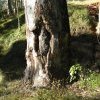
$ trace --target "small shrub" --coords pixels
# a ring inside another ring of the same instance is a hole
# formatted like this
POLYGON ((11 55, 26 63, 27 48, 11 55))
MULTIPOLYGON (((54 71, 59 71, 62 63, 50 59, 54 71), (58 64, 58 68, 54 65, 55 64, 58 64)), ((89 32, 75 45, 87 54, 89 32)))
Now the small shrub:
POLYGON ((80 64, 76 64, 72 66, 69 71, 70 77, 70 82, 74 81, 75 80, 79 77, 81 77, 82 71, 82 66, 80 64))

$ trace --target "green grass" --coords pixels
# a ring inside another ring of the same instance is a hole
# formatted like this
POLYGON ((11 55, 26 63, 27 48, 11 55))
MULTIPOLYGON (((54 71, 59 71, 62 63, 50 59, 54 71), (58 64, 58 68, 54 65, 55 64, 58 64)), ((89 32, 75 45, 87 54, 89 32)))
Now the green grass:
POLYGON ((17 83, 17 81, 13 82, 11 82, 13 83, 9 85, 8 83, 9 88, 8 86, 8 88, 2 87, 2 89, 4 90, 0 91, 0 100, 2 100, 2 98, 6 98, 3 100, 71 100, 75 99, 76 100, 80 100, 80 99, 82 100, 82 97, 77 96, 73 93, 68 91, 67 88, 64 88, 60 89, 56 87, 51 89, 25 89, 27 90, 20 88, 22 89, 17 88, 15 83, 17 83))
POLYGON ((90 32, 89 28, 90 30, 90 26, 89 21, 90 23, 88 13, 86 6, 82 6, 78 5, 79 6, 75 5, 70 5, 68 6, 69 10, 68 8, 69 16, 70 16, 69 19, 71 31, 71 35, 75 36, 86 33, 89 33, 90 32))
POLYGON ((1 69, 5 74, 8 80, 11 80, 11 78, 19 77, 20 75, 20 78, 22 74, 23 75, 24 70, 23 70, 25 67, 25 59, 24 61, 25 57, 24 57, 26 46, 25 31, 24 14, 22 13, 21 12, 20 17, 21 30, 19 30, 17 23, 17 18, 15 17, 8 18, 8 21, 7 19, 4 21, 1 20, 0 23, 0 67, 1 69))
POLYGON ((81 94, 78 93, 81 93, 79 89, 75 92, 74 93, 75 87, 71 90, 69 88, 63 87, 59 87, 53 84, 50 88, 39 88, 35 89, 30 87, 31 86, 26 87, 28 86, 23 85, 21 81, 16 80, 11 82, 6 83, 7 85, 6 87, 2 86, 1 88, 0 86, 0 100, 74 100, 72 99, 77 100, 99 100, 99 96, 97 94, 96 96, 94 92, 94 95, 92 90, 92 92, 88 91, 87 93, 88 94, 84 94, 84 92, 81 94), (91 94, 92 96, 92 97, 88 95, 91 93, 93 94, 91 94), (82 94, 86 95, 84 96, 82 96, 82 94))
POLYGON ((100 74, 99 74, 95 72, 92 72, 87 75, 89 76, 87 76, 82 80, 79 82, 79 86, 80 88, 84 88, 91 91, 98 89, 100 89, 100 74))
MULTIPOLYGON (((2 21, 1 19, 0 30, 2 30, 0 33, 0 47, 2 47, 2 49, 1 53, 5 53, 4 54, 8 52, 6 51, 9 51, 10 47, 11 49, 12 44, 19 40, 25 40, 25 24, 22 24, 21 22, 22 27, 21 25, 21 30, 19 30, 16 23, 17 23, 17 18, 11 18, 13 19, 10 18, 6 21, 2 22, 2 21)), ((24 15, 22 14, 21 14, 20 17, 24 15)), ((24 20, 24 17, 23 18, 24 20)))
POLYGON ((13 43, 19 40, 24 40, 25 39, 25 35, 24 31, 25 33, 24 26, 26 25, 24 25, 21 27, 22 29, 20 32, 19 29, 6 30, 4 34, 3 32, 4 35, 0 36, 0 46, 4 47, 3 48, 4 53, 8 51, 11 47, 13 43))

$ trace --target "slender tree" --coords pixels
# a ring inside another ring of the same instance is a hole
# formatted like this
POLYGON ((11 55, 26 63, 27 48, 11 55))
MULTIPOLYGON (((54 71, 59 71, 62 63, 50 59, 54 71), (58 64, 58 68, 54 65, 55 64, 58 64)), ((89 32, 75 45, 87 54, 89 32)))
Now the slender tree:
MULTIPOLYGON (((32 82, 34 87, 41 86, 47 86, 50 82, 49 72, 49 68, 53 66, 57 66, 61 65, 62 59, 62 55, 64 55, 64 53, 63 51, 66 51, 65 45, 69 45, 67 44, 63 44, 65 43, 64 41, 66 37, 68 41, 69 32, 70 32, 69 28, 69 24, 67 8, 66 0, 24 0, 25 11, 26 25, 26 35, 27 43, 26 56, 27 66, 25 72, 25 82, 29 81, 28 80, 32 82), (63 54, 61 54, 62 52, 63 54)), ((66 54, 65 56, 67 56, 66 54)))
POLYGON ((20 0, 20 9, 24 8, 23 7, 23 0, 20 0))
POLYGON ((12 6, 12 0, 8 0, 7 3, 8 1, 8 15, 10 15, 14 14, 12 6))

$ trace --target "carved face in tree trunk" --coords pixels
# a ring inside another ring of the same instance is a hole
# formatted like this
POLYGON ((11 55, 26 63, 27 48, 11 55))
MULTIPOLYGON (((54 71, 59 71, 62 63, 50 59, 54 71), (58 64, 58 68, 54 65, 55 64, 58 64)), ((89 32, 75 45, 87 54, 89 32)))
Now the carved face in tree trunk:
POLYGON ((50 67, 51 63, 51 57, 56 54, 58 53, 58 44, 59 44, 58 40, 59 34, 61 31, 61 25, 62 27, 61 18, 61 12, 59 11, 59 7, 58 0, 24 0, 25 9, 26 27, 26 33, 27 43, 26 56, 27 66, 25 72, 25 78, 26 82, 29 78, 33 83, 33 86, 47 86, 47 85, 49 82, 48 67, 50 67))

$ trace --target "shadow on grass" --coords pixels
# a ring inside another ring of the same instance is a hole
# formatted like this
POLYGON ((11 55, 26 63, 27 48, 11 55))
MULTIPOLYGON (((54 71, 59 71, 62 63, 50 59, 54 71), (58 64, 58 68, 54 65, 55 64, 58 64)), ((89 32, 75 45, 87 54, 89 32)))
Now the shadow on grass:
MULTIPOLYGON (((97 41, 97 39, 95 35, 81 35, 77 37, 72 37, 71 40, 71 56, 70 54, 71 61, 71 65, 78 63, 79 63, 84 66, 91 69, 93 67, 94 67, 99 70, 100 70, 100 63, 97 62, 100 62, 100 46, 97 41), (95 62, 98 65, 94 66, 95 62)), ((2 71, 3 69, 3 71, 6 75, 9 81, 10 79, 15 79, 23 77, 23 73, 26 65, 25 57, 26 41, 24 40, 20 40, 22 41, 18 41, 14 43, 9 51, 6 55, 0 55, 0 66, 2 71)), ((69 76, 68 69, 70 68, 68 67, 67 66, 63 64, 59 69, 59 67, 55 68, 51 68, 52 71, 51 71, 54 75, 54 77, 61 78, 59 77, 63 78, 69 76)), ((2 46, 0 49, 1 49, 0 51, 2 50, 2 46)))
MULTIPOLYGON (((11 29, 9 30, 14 29, 18 27, 18 18, 16 16, 16 18, 6 23, 5 23, 3 27, 0 27, 0 31, 2 34, 2 32, 4 33, 3 34, 7 32, 4 32, 3 31, 5 31, 6 28, 7 30, 11 29)), ((25 22, 25 14, 22 14, 20 17, 20 26, 22 26, 25 22)))
MULTIPOLYGON (((99 57, 100 53, 100 46, 97 40, 97 39, 96 35, 86 34, 84 34, 79 36, 73 37, 71 39, 71 53, 72 63, 79 63, 83 65, 84 66, 91 68, 93 64, 94 65, 96 62, 97 64, 100 60, 100 55, 99 57)), ((100 71, 100 65, 99 65, 94 66, 99 68, 100 71)))
POLYGON ((23 75, 23 74, 25 67, 26 63, 25 65, 25 56, 26 42, 25 40, 20 40, 22 41, 18 41, 14 43, 9 51, 6 55, 2 56, 2 60, 1 58, 0 64, 1 70, 5 73, 8 80, 17 79, 22 77, 23 75))
MULTIPOLYGON (((66 66, 66 63, 62 62, 64 63, 59 67, 60 66, 54 67, 52 67, 51 70, 52 75, 59 80, 60 79, 68 78, 67 82, 69 79, 69 70, 71 66, 77 64, 81 64, 84 68, 88 69, 87 68, 94 71, 99 72, 100 72, 100 46, 97 40, 97 39, 96 35, 88 34, 83 34, 79 36, 72 36, 70 40, 70 50, 69 54, 70 53, 68 57, 70 58, 67 59, 68 58, 64 58, 64 62, 65 60, 67 63, 68 59, 71 59, 69 60, 70 62, 70 66, 66 66)), ((64 51, 63 54, 67 56, 67 52, 66 54, 67 51, 64 51)), ((74 80, 76 81, 79 79, 74 80)), ((63 59, 62 57, 61 59, 63 59)))

